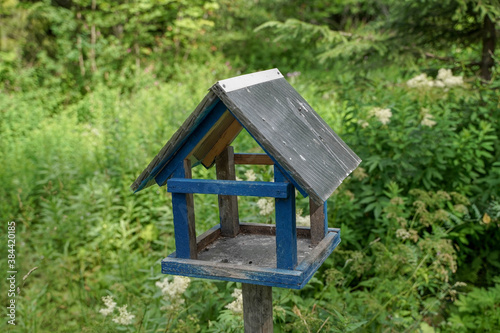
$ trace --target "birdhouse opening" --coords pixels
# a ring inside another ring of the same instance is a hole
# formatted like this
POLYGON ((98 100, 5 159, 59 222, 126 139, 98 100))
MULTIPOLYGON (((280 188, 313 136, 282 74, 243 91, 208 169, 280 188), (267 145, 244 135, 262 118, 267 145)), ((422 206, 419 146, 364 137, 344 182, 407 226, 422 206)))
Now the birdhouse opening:
POLYGON ((267 154, 254 154, 234 153, 233 147, 227 146, 214 158, 216 170, 216 179, 192 179, 191 159, 187 158, 177 167, 172 178, 167 181, 167 190, 172 193, 172 203, 174 207, 174 222, 176 242, 176 257, 237 265, 253 265, 279 269, 294 270, 300 261, 308 257, 311 251, 328 233, 326 210, 321 210, 324 205, 317 206, 322 213, 312 220, 317 232, 314 232, 315 228, 296 228, 296 205, 295 188, 281 169, 267 154), (196 232, 193 193, 217 194, 220 223, 196 239, 196 232), (253 196, 265 201, 265 205, 270 205, 274 201, 274 208, 262 207, 263 215, 268 215, 274 210, 275 224, 241 223, 238 200, 242 196, 253 196), (255 165, 273 168, 273 180, 268 182, 256 181, 256 175, 245 181, 236 179, 236 165, 255 165))

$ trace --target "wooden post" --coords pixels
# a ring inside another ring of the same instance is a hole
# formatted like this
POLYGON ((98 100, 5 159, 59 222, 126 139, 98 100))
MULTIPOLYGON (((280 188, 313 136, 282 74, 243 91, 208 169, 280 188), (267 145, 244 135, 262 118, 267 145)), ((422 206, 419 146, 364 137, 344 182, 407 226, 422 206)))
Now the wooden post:
MULTIPOLYGON (((195 219, 193 195, 192 193, 172 193, 172 199, 174 222, 174 229, 176 248, 176 256, 179 258, 184 258, 197 259, 197 250, 195 226, 195 219)), ((191 162, 187 159, 180 164, 174 173, 174 177, 181 178, 192 178, 191 167, 191 162)))
POLYGON ((243 306, 244 326, 244 333, 273 333, 273 320, 272 297, 272 287, 242 283, 243 306))
MULTIPOLYGON (((296 219, 295 194, 295 190, 293 186, 288 198, 284 199, 276 198, 275 203, 276 229, 276 244, 277 268, 291 270, 295 269, 297 262, 297 242, 296 219)), ((274 175, 275 183, 288 181, 276 164, 274 167, 274 175)))
MULTIPOLYGON (((238 205, 237 196, 223 195, 218 195, 219 207, 219 211, 221 227, 221 235, 227 237, 235 237, 239 232, 239 228, 238 205)), ((234 151, 233 146, 229 146, 216 157, 216 174, 218 180, 235 180, 236 178, 235 174, 234 151)))
POLYGON ((328 227, 326 207, 326 201, 321 205, 316 204, 311 198, 310 201, 310 213, 311 235, 311 241, 312 245, 317 245, 326 235, 328 227))

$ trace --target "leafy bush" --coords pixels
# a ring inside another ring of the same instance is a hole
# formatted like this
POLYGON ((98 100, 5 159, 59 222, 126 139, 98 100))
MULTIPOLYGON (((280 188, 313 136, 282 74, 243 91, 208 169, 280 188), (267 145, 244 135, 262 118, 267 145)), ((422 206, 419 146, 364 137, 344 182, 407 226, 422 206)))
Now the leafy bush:
POLYGON ((459 295, 458 299, 455 303, 448 322, 442 331, 457 332, 497 332, 500 328, 500 313, 498 309, 500 302, 500 281, 498 277, 494 279, 495 285, 490 288, 480 288, 474 287, 466 294, 459 295))

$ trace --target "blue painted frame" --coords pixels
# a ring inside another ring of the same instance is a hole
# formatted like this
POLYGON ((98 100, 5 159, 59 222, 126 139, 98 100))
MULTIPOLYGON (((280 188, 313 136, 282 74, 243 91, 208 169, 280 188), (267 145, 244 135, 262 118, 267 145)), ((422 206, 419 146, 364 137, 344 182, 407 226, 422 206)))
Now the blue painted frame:
POLYGON ((173 193, 188 193, 211 194, 225 195, 248 196, 269 197, 285 199, 288 198, 293 191, 293 185, 287 182, 280 183, 274 182, 248 181, 217 180, 203 179, 186 179, 172 178, 167 181, 167 191, 173 193))
MULTIPOLYGON (((186 142, 189 139, 190 135, 198 129, 199 125, 203 123, 208 115, 208 114, 212 113, 213 109, 219 104, 224 104, 217 97, 200 115, 196 121, 190 133, 188 133, 183 141, 179 142, 177 146, 181 149, 181 148, 186 142)), ((150 172, 150 176, 143 180, 139 186, 133 193, 136 193, 144 188, 152 179, 156 177, 159 172, 171 161, 172 156, 176 154, 178 150, 175 150, 172 154, 166 157, 150 172)))
POLYGON ((188 138, 181 148, 176 153, 171 159, 155 177, 155 181, 159 186, 163 186, 172 175, 176 169, 178 164, 185 159, 186 159, 196 146, 210 130, 228 109, 222 102, 219 102, 209 113, 204 120, 188 138))
MULTIPOLYGON (((297 264, 297 244, 296 221, 295 192, 293 188, 288 198, 275 198, 275 205, 276 229, 276 238, 277 268, 284 269, 293 270, 297 264)), ((289 183, 287 179, 280 169, 275 164, 274 171, 274 177, 275 183, 289 183)))
MULTIPOLYGON (((199 278, 203 278, 254 284, 275 287, 298 289, 303 288, 322 264, 339 244, 341 240, 340 233, 340 229, 334 228, 329 228, 325 237, 311 252, 309 256, 301 261, 296 268, 292 270, 276 268, 265 268, 248 265, 236 265, 232 264, 189 259, 177 258, 176 251, 161 261, 162 271, 163 274, 172 274, 199 278)), ((214 229, 221 228, 218 224, 214 229)))
MULTIPOLYGON (((159 186, 168 185, 168 191, 172 193, 172 197, 176 251, 162 261, 162 273, 257 284, 275 287, 301 289, 340 242, 340 229, 327 229, 326 201, 324 207, 326 236, 313 250, 310 256, 297 263, 297 245, 295 199, 295 187, 305 197, 309 196, 263 147, 247 129, 248 132, 274 162, 275 183, 198 180, 186 179, 183 162, 227 110, 239 121, 237 117, 219 100, 209 107, 192 131, 180 145, 176 152, 167 158, 151 172, 159 186), (199 193, 233 195, 267 196, 276 198, 276 246, 277 268, 264 268, 216 263, 191 259, 188 211, 186 193, 199 193)), ((137 190, 138 192, 153 176, 143 182, 137 190)))
MULTIPOLYGON (((176 251, 178 257, 187 259, 191 258, 191 256, 189 226, 189 220, 186 193, 172 193, 172 200, 173 216, 174 226, 174 232, 176 251)), ((185 170, 183 160, 178 163, 177 167, 174 172, 174 176, 180 178, 185 178, 185 170)))

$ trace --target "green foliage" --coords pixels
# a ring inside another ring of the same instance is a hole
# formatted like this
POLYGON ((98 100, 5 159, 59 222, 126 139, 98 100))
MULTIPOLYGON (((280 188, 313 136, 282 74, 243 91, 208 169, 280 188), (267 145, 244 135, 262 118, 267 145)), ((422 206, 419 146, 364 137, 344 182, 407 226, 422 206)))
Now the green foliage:
MULTIPOLYGON (((363 148, 358 152, 364 159, 363 166, 372 177, 364 182, 371 182, 370 186, 378 189, 379 195, 385 180, 390 179, 411 188, 421 184, 428 189, 442 189, 449 190, 458 189, 462 192, 470 195, 484 191, 484 187, 477 186, 487 174, 485 167, 494 163, 496 156, 492 153, 498 138, 494 125, 482 119, 471 119, 464 115, 462 110, 471 106, 472 99, 467 99, 459 92, 446 92, 442 95, 417 94, 404 88, 381 86, 372 90, 392 89, 391 100, 371 101, 359 101, 346 116, 350 120, 346 125, 354 137, 349 137, 350 142, 363 148), (376 117, 377 107, 388 108, 392 114, 388 124, 382 122, 376 117), (432 119, 434 123, 426 125, 425 118, 432 119)), ((491 188, 490 196, 495 194, 496 189, 491 188)), ((377 207, 370 206, 370 211, 377 207)), ((376 197, 371 197, 374 203, 376 197)))
MULTIPOLYGON (((171 199, 164 189, 154 187, 135 195, 127 188, 207 92, 206 88, 221 78, 275 66, 364 161, 329 199, 329 225, 341 229, 342 243, 302 291, 274 289, 274 323, 277 332, 439 332, 498 331, 500 212, 500 118, 498 65, 488 85, 474 78, 475 67, 466 66, 477 54, 478 43, 462 44, 475 38, 485 17, 498 18, 498 2, 446 1, 310 1, 142 1, 7 1, 0 4, 0 160, 0 221, 17 221, 18 278, 37 267, 20 285, 17 318, 19 331, 56 332, 77 331, 100 332, 232 332, 242 331, 242 315, 227 308, 237 284, 194 279, 180 295, 167 295, 155 284, 164 280, 158 261, 174 250, 171 199), (103 296, 112 296, 117 307, 127 305, 127 311, 135 316, 130 325, 115 323, 119 311, 103 316, 103 296), (402 56, 400 45, 411 47, 410 53, 437 51, 418 61, 402 56), (454 76, 443 77, 442 60, 449 64, 454 76), (398 33, 406 29, 411 32, 403 44, 398 33), (419 74, 423 84, 409 83, 419 74), (385 67, 374 66, 381 55, 385 67)), ((198 235, 218 223, 217 196, 195 196, 198 235)), ((263 212, 256 198, 239 198, 239 208, 243 221, 273 223, 273 214, 263 212)), ((272 168, 237 166, 236 174, 240 179, 272 180, 272 168)), ((262 152, 245 132, 233 144, 237 152, 262 152)), ((215 178, 214 169, 193 168, 194 178, 215 178)), ((299 196, 297 204, 302 216, 308 215, 308 199, 299 196)))
POLYGON ((490 82, 494 62, 495 38, 500 16, 500 2, 496 0, 486 1, 458 0, 392 1, 348 1, 339 2, 339 6, 329 6, 328 15, 321 17, 313 15, 301 19, 291 18, 284 20, 272 20, 259 26, 257 30, 265 29, 274 34, 276 42, 284 40, 314 51, 318 60, 325 64, 339 59, 365 63, 370 59, 370 65, 377 64, 385 66, 387 62, 408 64, 406 55, 431 58, 446 62, 451 65, 469 66, 481 71, 481 77, 490 82), (461 60, 449 51, 453 46, 474 50, 470 56, 461 60), (481 56, 477 55, 477 43, 482 46, 481 56))
POLYGON ((452 332, 471 332, 475 331, 488 332, 495 332, 500 326, 500 312, 497 310, 500 303, 500 282, 498 278, 494 278, 495 285, 489 289, 481 288, 474 288, 466 294, 460 295, 451 314, 446 330, 452 332))

